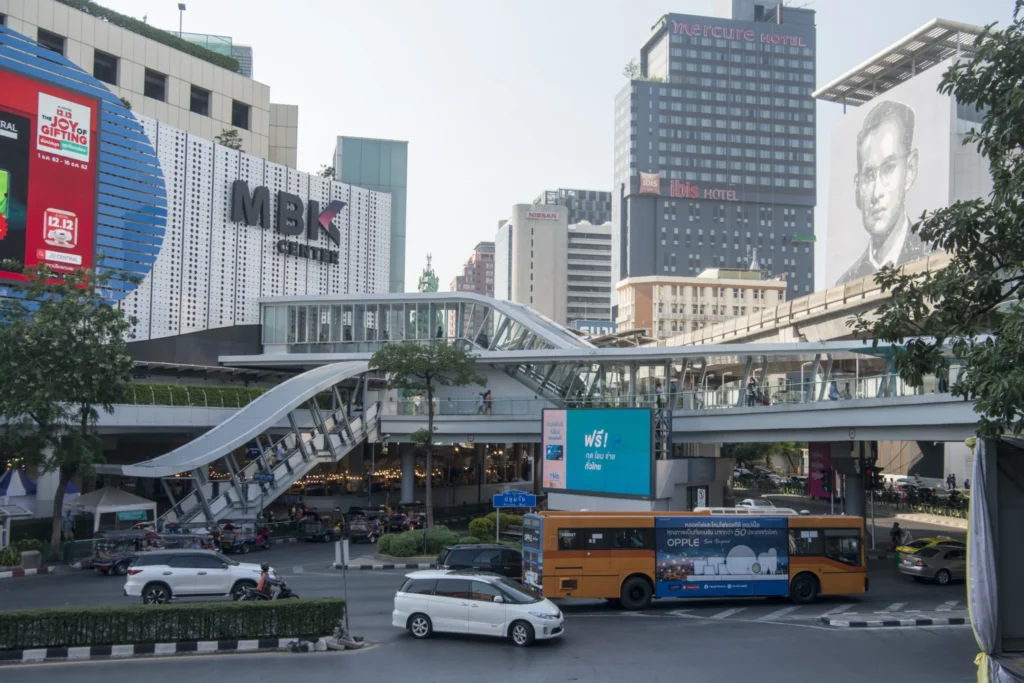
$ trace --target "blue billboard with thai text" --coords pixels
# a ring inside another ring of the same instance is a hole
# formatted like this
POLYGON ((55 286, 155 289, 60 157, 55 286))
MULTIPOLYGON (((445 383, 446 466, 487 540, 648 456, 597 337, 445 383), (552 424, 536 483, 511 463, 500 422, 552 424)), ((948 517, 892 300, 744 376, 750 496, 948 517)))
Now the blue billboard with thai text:
POLYGON ((648 498, 652 495, 653 474, 652 435, 652 414, 650 409, 577 409, 573 410, 545 410, 543 418, 543 484, 545 489, 568 492, 627 497, 648 498))

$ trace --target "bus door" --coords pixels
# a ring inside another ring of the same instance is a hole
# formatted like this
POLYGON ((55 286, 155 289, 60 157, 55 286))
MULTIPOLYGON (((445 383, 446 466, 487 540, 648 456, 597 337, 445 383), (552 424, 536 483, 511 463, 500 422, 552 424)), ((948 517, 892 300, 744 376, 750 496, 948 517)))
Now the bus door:
POLYGON ((821 581, 823 594, 851 594, 863 592, 866 588, 865 582, 866 570, 863 562, 862 541, 863 531, 858 528, 825 528, 822 530, 824 555, 827 561, 823 563, 821 581))
POLYGON ((615 530, 607 529, 584 529, 583 534, 583 544, 585 552, 584 565, 584 593, 588 596, 614 595, 619 591, 618 570, 612 566, 612 535, 615 530))

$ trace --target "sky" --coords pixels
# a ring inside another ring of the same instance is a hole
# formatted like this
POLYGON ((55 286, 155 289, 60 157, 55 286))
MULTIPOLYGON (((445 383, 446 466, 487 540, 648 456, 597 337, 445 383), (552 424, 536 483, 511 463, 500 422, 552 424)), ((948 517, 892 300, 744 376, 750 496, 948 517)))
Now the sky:
MULTIPOLYGON (((508 217, 514 204, 531 202, 544 190, 561 188, 609 190, 612 186, 614 97, 624 84, 623 66, 638 53, 653 24, 666 12, 713 15, 714 0, 373 0, 186 0, 184 31, 227 35, 254 48, 254 79, 270 86, 271 102, 299 105, 298 169, 312 172, 331 161, 337 135, 409 140, 406 288, 413 291, 429 252, 444 291, 478 242, 494 239, 498 221, 508 217)), ((788 3, 817 10, 817 86, 825 85, 935 17, 979 25, 1009 22, 1014 0, 792 0, 788 3)), ((843 112, 839 104, 817 103, 818 175, 816 289, 823 289, 830 130, 843 112)), ((97 3, 173 31, 179 26, 178 0, 101 0, 97 3)))

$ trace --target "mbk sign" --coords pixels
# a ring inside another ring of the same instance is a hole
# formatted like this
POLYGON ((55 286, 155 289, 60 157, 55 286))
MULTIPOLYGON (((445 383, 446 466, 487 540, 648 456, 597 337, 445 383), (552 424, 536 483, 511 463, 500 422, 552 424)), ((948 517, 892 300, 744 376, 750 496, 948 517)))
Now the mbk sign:
MULTIPOLYGON (((332 221, 347 204, 339 200, 332 201, 322 213, 318 202, 310 200, 306 206, 299 196, 279 190, 277 197, 277 210, 275 220, 275 229, 278 234, 289 236, 300 236, 304 233, 309 241, 318 241, 321 231, 326 232, 329 238, 335 245, 340 246, 341 235, 338 229, 332 225, 332 221)), ((246 181, 236 180, 232 185, 231 221, 253 226, 258 225, 264 229, 270 229, 270 193, 267 187, 257 187, 250 193, 246 181)), ((339 263, 339 251, 316 247, 281 238, 275 246, 279 253, 331 264, 339 263)))

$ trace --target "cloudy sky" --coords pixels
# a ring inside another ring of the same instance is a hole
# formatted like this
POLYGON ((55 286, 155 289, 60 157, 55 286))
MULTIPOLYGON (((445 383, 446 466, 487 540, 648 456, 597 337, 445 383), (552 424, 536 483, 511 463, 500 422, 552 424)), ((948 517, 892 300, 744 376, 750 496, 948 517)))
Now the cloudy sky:
MULTIPOLYGON (((666 12, 712 14, 713 0, 373 0, 185 0, 184 31, 229 35, 254 49, 254 78, 271 86, 271 101, 299 105, 299 169, 313 171, 330 162, 337 134, 409 140, 409 157, 406 285, 413 290, 429 251, 444 290, 478 240, 493 240, 497 221, 509 214, 512 204, 532 201, 542 190, 560 188, 611 189, 613 97, 623 84, 622 66, 635 56, 656 20, 666 12)), ((808 5, 817 11, 818 43, 817 84, 825 84, 935 17, 979 24, 1009 20, 1013 0, 792 0, 794 6, 808 5)), ((818 289, 823 286, 829 130, 842 113, 840 105, 818 103, 818 289)), ((173 31, 180 20, 176 0, 99 0, 101 4, 173 31)))

